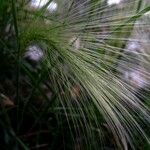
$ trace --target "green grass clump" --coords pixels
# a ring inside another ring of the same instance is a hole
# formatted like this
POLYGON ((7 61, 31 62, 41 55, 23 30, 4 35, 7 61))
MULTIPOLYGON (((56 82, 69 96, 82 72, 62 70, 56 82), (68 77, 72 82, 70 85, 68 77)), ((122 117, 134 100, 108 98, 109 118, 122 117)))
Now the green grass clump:
MULTIPOLYGON (((66 0, 62 1, 56 0, 58 7, 56 11, 50 13, 47 9, 49 5, 52 1, 50 0, 41 8, 36 9, 30 6, 31 1, 21 0, 13 0, 9 1, 3 0, 0 3, 0 35, 0 46, 1 50, 0 55, 1 62, 0 67, 1 74, 0 79, 0 90, 1 95, 0 100, 1 107, 0 114, 0 146, 4 149, 56 149, 105 149, 140 149, 149 147, 149 133, 148 129, 150 124, 149 107, 147 103, 141 101, 135 93, 135 87, 123 80, 120 76, 118 66, 121 58, 125 57, 128 62, 128 57, 124 53, 128 39, 135 40, 130 38, 135 22, 146 13, 150 11, 150 6, 141 7, 142 1, 133 0, 128 2, 123 2, 119 5, 108 6, 107 1, 97 0, 80 1, 72 0, 66 0), (43 56, 39 63, 30 59, 30 63, 24 57, 28 47, 36 45, 42 50, 43 56)), ((138 55, 145 56, 141 61, 150 63, 147 58, 149 58, 149 52, 145 55, 142 53, 138 55)), ((145 77, 149 75, 149 69, 144 73, 145 77)), ((145 24, 140 25, 145 28, 145 24)), ((123 66, 124 62, 120 64, 123 66)))

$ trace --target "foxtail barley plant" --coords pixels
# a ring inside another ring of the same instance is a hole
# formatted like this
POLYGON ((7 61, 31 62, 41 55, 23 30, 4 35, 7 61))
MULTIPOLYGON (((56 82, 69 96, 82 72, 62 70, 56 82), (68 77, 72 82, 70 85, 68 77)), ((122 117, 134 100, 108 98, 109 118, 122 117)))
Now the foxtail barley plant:
MULTIPOLYGON (((63 130, 64 138, 69 132, 69 139, 71 147, 66 147, 66 149, 107 149, 107 143, 104 138, 108 139, 108 144, 117 149, 136 149, 136 142, 141 142, 145 141, 149 145, 150 143, 149 134, 146 129, 150 127, 150 115, 149 106, 139 96, 143 94, 139 91, 144 88, 148 92, 150 81, 150 53, 149 48, 150 44, 150 4, 148 0, 52 0, 0 0, 0 15, 1 35, 0 39, 1 47, 4 58, 2 58, 3 63, 7 64, 7 68, 13 68, 10 73, 14 74, 14 95, 9 95, 13 100, 17 112, 15 117, 17 122, 16 133, 12 132, 18 144, 24 149, 29 149, 31 148, 18 138, 17 132, 21 128, 24 115, 35 98, 37 104, 40 100, 40 107, 39 104, 37 114, 35 114, 36 106, 32 105, 33 116, 39 117, 30 127, 34 126, 38 122, 42 121, 44 112, 53 113, 59 128, 65 129, 67 125, 67 131, 63 130), (22 90, 21 91, 24 77, 27 81, 30 91, 22 90)), ((66 142, 62 141, 64 149, 65 149, 66 142)), ((54 133, 59 131, 48 129, 54 133)), ((53 149, 50 144, 47 149, 53 149)), ((50 140, 58 140, 57 138, 50 140)))

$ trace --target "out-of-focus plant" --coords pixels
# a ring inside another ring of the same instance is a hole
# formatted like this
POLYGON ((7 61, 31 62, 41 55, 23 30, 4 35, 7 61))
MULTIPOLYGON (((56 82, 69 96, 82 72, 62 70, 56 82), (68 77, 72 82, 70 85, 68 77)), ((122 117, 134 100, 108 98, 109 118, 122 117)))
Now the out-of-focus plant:
MULTIPOLYGON (((20 147, 26 149, 30 149, 30 145, 25 145, 24 137, 18 138, 23 134, 30 133, 31 129, 37 124, 43 129, 46 128, 48 133, 51 132, 51 141, 56 141, 46 145, 51 149, 61 149, 66 147, 69 149, 103 149, 98 146, 103 146, 103 137, 106 135, 109 140, 110 146, 114 147, 114 145, 120 149, 135 148, 136 143, 135 139, 144 140, 149 144, 149 138, 144 129, 150 126, 149 107, 140 100, 136 95, 136 87, 122 79, 120 73, 121 68, 123 69, 125 63, 129 61, 128 68, 132 68, 135 60, 145 62, 149 65, 149 54, 146 50, 138 54, 142 58, 131 57, 124 52, 127 42, 136 40, 136 35, 134 39, 130 36, 134 27, 134 23, 142 16, 150 11, 150 6, 146 5, 140 8, 143 2, 140 0, 110 2, 103 0, 83 0, 79 1, 75 0, 38 0, 9 0, 11 1, 1 0, 0 11, 1 12, 0 19, 1 34, 0 41, 1 45, 2 61, 0 70, 7 68, 7 71, 2 73, 3 77, 1 81, 5 78, 7 73, 11 73, 11 82, 13 79, 14 91, 13 96, 2 86, 2 93, 10 96, 14 99, 15 115, 11 117, 16 117, 15 129, 11 127, 13 121, 10 119, 10 110, 3 109, 0 114, 5 117, 1 121, 1 125, 4 129, 6 124, 9 126, 2 132, 5 133, 5 145, 10 144, 9 136, 14 138, 20 147), (36 122, 31 122, 28 132, 19 130, 23 128, 24 118, 29 117, 36 122), (59 147, 57 143, 59 130, 64 143, 59 147), (113 140, 109 139, 108 137, 113 135, 113 140), (43 120, 44 113, 48 116, 43 120), (66 145, 68 140, 70 144, 66 145), (52 125, 56 124, 57 128, 52 125)), ((142 73, 149 80, 149 70, 145 69, 142 73)), ((147 22, 139 24, 141 27, 146 28, 147 22)), ((143 43, 142 39, 137 39, 139 43, 143 43)), ((5 96, 2 96, 2 101, 6 100, 5 96)), ((106 149, 107 142, 103 148, 106 149)), ((36 137, 40 136, 39 132, 36 137)))

